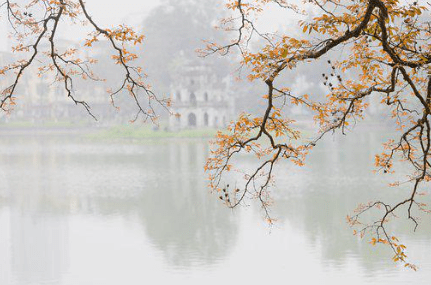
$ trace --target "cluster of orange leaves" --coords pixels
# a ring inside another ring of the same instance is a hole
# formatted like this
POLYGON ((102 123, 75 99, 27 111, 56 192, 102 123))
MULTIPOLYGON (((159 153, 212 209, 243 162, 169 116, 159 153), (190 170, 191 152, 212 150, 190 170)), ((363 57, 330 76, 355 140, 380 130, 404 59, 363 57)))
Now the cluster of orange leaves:
MULTIPOLYGON (((232 32, 235 22, 239 27, 239 39, 226 47, 213 43, 208 44, 209 49, 224 53, 236 45, 241 51, 243 65, 250 71, 248 77, 251 81, 261 80, 268 84, 270 94, 265 97, 268 103, 267 113, 259 117, 243 114, 229 126, 228 132, 219 132, 214 142, 214 147, 205 169, 210 172, 211 188, 219 190, 220 174, 233 168, 229 162, 235 154, 243 151, 254 155, 265 163, 265 158, 272 155, 277 160, 277 143, 271 144, 262 142, 262 136, 256 136, 259 132, 266 131, 272 136, 288 142, 285 147, 291 151, 289 158, 302 165, 304 156, 314 145, 313 141, 293 146, 291 141, 300 142, 299 135, 292 126, 293 121, 282 116, 279 107, 271 106, 277 95, 291 99, 283 102, 293 105, 301 105, 310 110, 315 122, 320 126, 317 138, 336 129, 341 129, 343 133, 358 121, 362 120, 370 104, 369 96, 382 96, 376 101, 388 108, 400 131, 407 130, 418 123, 418 115, 425 112, 423 107, 414 103, 418 98, 418 93, 427 94, 428 70, 421 65, 429 62, 431 49, 428 41, 431 37, 431 30, 423 15, 427 8, 419 1, 405 3, 398 0, 343 1, 339 0, 325 1, 304 1, 304 5, 310 5, 322 12, 309 20, 298 21, 305 37, 294 37, 283 34, 272 36, 258 32, 253 23, 269 4, 275 4, 299 13, 305 12, 287 1, 262 0, 248 1, 231 0, 226 7, 241 16, 229 18, 223 22, 230 24, 226 29, 232 32), (334 41, 350 34, 364 22, 371 2, 376 5, 362 29, 357 35, 344 41, 340 41, 338 59, 329 61, 331 78, 326 77, 326 94, 294 95, 285 87, 273 88, 274 81, 285 70, 292 70, 300 63, 305 64, 316 58, 333 55, 329 48, 334 41), (258 34, 266 44, 256 51, 247 47, 253 34, 258 34), (276 119, 264 121, 269 110, 269 118, 276 119), (386 29, 382 28, 382 17, 387 16, 383 21, 386 29), (388 49, 393 49, 393 54, 388 53, 388 49), (396 58, 401 63, 393 63, 396 58), (416 86, 412 91, 408 88, 412 86, 416 86)), ((423 155, 417 150, 424 149, 428 141, 423 127, 401 137, 400 142, 390 141, 384 145, 386 151, 375 156, 375 167, 385 173, 392 173, 394 169, 393 165, 395 157, 405 162, 411 162, 417 169, 411 176, 421 176, 423 155)), ((406 267, 417 268, 406 260, 405 247, 393 235, 391 239, 372 238, 372 244, 379 243, 390 245, 395 252, 394 261, 401 261, 406 267)), ((415 201, 415 205, 425 212, 426 205, 415 201)), ((431 175, 425 175, 420 181, 431 181, 431 175)), ((387 222, 383 219, 382 226, 387 222)), ((357 226, 362 224, 352 223, 357 226)))

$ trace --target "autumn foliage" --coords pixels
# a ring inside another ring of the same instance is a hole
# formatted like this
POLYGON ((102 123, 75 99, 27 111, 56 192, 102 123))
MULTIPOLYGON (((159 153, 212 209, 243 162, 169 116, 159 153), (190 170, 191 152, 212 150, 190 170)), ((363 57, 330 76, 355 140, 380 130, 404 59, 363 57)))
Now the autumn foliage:
MULTIPOLYGON (((395 182, 391 185, 406 189, 405 199, 394 203, 375 201, 360 205, 353 215, 348 216, 348 222, 355 227, 355 233, 361 236, 371 235, 371 243, 389 245, 394 253, 393 260, 415 269, 407 260, 406 247, 387 229, 387 223, 402 212, 412 221, 414 228, 418 225, 413 210, 428 211, 427 206, 417 200, 421 188, 431 179, 430 168, 431 127, 429 119, 431 112, 430 48, 431 23, 427 13, 430 6, 426 1, 372 0, 313 0, 291 3, 287 0, 227 0, 226 6, 232 15, 221 22, 221 27, 236 35, 230 43, 208 43, 205 54, 220 53, 224 55, 236 50, 241 57, 241 66, 250 71, 248 78, 252 81, 260 80, 266 84, 265 111, 259 116, 243 113, 215 138, 211 155, 205 167, 210 175, 210 185, 231 208, 251 199, 257 199, 261 204, 269 221, 270 187, 273 182, 273 168, 283 159, 303 166, 307 155, 325 135, 338 130, 344 134, 358 121, 363 119, 370 97, 378 97, 378 101, 388 109, 398 124, 399 135, 385 144, 386 152, 376 155, 376 170, 384 173, 393 172, 394 161, 399 160, 411 166, 412 171, 403 183, 395 182), (295 94, 290 88, 279 83, 284 72, 295 69, 299 64, 308 64, 320 60, 328 61, 330 72, 321 76, 327 90, 326 94, 295 94), (256 21, 270 4, 303 16, 293 34, 268 34, 257 29, 256 21), (295 125, 295 118, 289 118, 284 110, 285 105, 301 105, 312 113, 319 130, 313 139, 305 139, 295 125), (254 155, 260 164, 252 171, 243 171, 244 183, 228 188, 224 182, 225 174, 236 169, 233 159, 242 153, 254 155), (362 221, 363 213, 376 208, 382 210, 381 218, 370 223, 362 221), (249 46, 256 40, 265 43, 259 50, 249 46), (337 53, 337 59, 330 59, 330 55, 337 53)), ((158 98, 145 82, 145 75, 141 68, 131 65, 137 57, 127 47, 142 43, 143 37, 129 27, 103 28, 93 21, 82 0, 34 0, 30 1, 5 1, 1 6, 14 30, 13 35, 18 43, 12 50, 24 54, 21 59, 0 69, 1 74, 13 73, 14 81, 0 94, 0 108, 6 112, 11 111, 17 97, 16 88, 26 69, 33 64, 38 56, 45 56, 49 62, 39 69, 40 73, 55 72, 57 81, 62 83, 72 101, 83 106, 91 114, 90 106, 84 101, 75 100, 72 80, 77 76, 98 80, 90 68, 93 60, 80 58, 74 49, 58 51, 55 38, 60 19, 67 18, 78 24, 82 22, 93 30, 83 42, 83 46, 91 47, 102 38, 108 41, 114 53, 111 59, 124 70, 119 86, 110 92, 113 104, 116 95, 125 90, 136 104, 138 110, 134 120, 141 115, 146 119, 156 120, 152 102, 168 107, 170 100, 158 98), (49 44, 45 51, 40 50, 43 41, 49 44), (143 96, 147 103, 144 107, 139 96, 143 96)))
POLYGON ((127 92, 138 109, 133 120, 134 121, 140 116, 156 123, 157 118, 153 107, 154 103, 167 108, 171 101, 167 98, 159 98, 154 94, 149 85, 145 82, 146 76, 141 67, 133 65, 133 61, 138 57, 131 51, 131 47, 142 43, 144 36, 139 34, 125 24, 114 28, 105 28, 100 26, 94 21, 89 13, 83 0, 74 1, 70 0, 30 0, 28 1, 5 1, 0 5, 12 29, 12 37, 17 43, 11 48, 14 53, 20 53, 18 61, 9 64, 0 69, 0 74, 13 76, 12 83, 0 92, 0 108, 7 113, 11 111, 19 94, 16 94, 16 89, 23 75, 30 67, 42 62, 38 67, 39 76, 52 71, 55 75, 55 80, 63 85, 68 97, 76 104, 84 107, 90 115, 97 119, 91 111, 91 106, 84 101, 75 98, 74 79, 78 77, 83 79, 100 80, 92 71, 91 67, 96 61, 89 57, 83 59, 83 53, 74 48, 67 48, 63 50, 57 46, 57 40, 56 36, 60 25, 72 23, 89 27, 91 31, 83 41, 83 47, 91 48, 94 44, 102 39, 108 42, 113 53, 112 60, 122 68, 122 74, 118 86, 108 91, 113 105, 115 106, 115 97, 127 92))
POLYGON ((229 1, 227 7, 235 13, 232 17, 224 20, 223 25, 229 31, 237 30, 237 37, 229 44, 210 43, 206 52, 226 54, 236 47, 242 58, 242 65, 250 71, 249 80, 263 80, 267 84, 266 111, 261 117, 253 118, 247 114, 242 114, 237 121, 232 123, 227 132, 218 134, 212 154, 206 166, 210 173, 211 187, 220 192, 231 192, 220 197, 230 206, 235 207, 247 197, 259 199, 269 220, 268 205, 269 187, 273 178, 273 168, 277 162, 286 159, 302 166, 305 157, 324 135, 339 130, 344 134, 358 121, 362 119, 371 96, 376 97, 390 112, 397 123, 399 136, 385 143, 386 152, 376 155, 376 170, 383 173, 393 172, 394 161, 398 160, 411 165, 413 170, 403 183, 393 182, 392 187, 402 184, 407 193, 405 199, 394 204, 377 201, 361 204, 352 216, 348 216, 348 222, 355 227, 355 233, 362 237, 371 234, 371 244, 386 244, 394 250, 394 261, 402 262, 406 267, 415 268, 407 259, 404 245, 388 231, 387 223, 404 210, 416 229, 417 223, 413 210, 428 211, 425 204, 418 202, 419 189, 431 179, 430 160, 431 129, 429 119, 431 103, 431 82, 429 74, 431 25, 427 13, 430 4, 422 1, 372 0, 363 1, 312 0, 296 5, 286 0, 266 0, 244 1, 229 1), (309 64, 324 58, 330 66, 330 74, 322 74, 323 83, 327 88, 327 94, 295 94, 286 86, 277 83, 285 71, 293 70, 300 64, 309 64), (286 34, 267 34, 257 29, 256 20, 269 4, 303 15, 305 19, 298 22, 298 28, 303 32, 302 36, 290 36, 286 34), (301 138, 301 134, 291 126, 294 118, 287 119, 281 108, 287 104, 300 104, 312 111, 314 120, 320 127, 314 139, 301 138), (241 152, 254 154, 261 162, 255 170, 244 175, 245 183, 240 189, 227 189, 221 177, 235 167, 230 162, 241 152), (378 208, 383 212, 379 219, 371 223, 363 222, 361 218, 365 212, 378 208), (267 44, 258 50, 248 47, 254 38, 258 38, 267 44), (332 54, 337 54, 337 60, 330 59, 332 54), (313 16, 308 16, 310 10, 313 16))

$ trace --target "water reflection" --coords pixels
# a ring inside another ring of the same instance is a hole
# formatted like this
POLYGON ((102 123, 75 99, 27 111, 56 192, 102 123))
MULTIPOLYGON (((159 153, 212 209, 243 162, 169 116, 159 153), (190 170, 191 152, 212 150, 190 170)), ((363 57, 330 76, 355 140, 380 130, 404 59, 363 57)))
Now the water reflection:
MULTIPOLYGON (((232 281, 281 280, 286 274, 314 282, 335 283, 339 280, 349 280, 349 284, 392 284, 400 276, 406 280, 415 280, 416 284, 426 284, 430 277, 431 265, 430 237, 431 223, 424 220, 418 232, 413 233, 410 226, 399 224, 397 229, 410 247, 413 259, 424 269, 413 277, 395 268, 389 258, 390 254, 385 249, 373 248, 365 242, 353 238, 344 218, 359 202, 384 197, 398 198, 402 191, 386 189, 387 178, 372 174, 373 156, 380 146, 382 135, 363 132, 358 134, 330 140, 314 150, 306 167, 299 169, 286 164, 278 167, 273 214, 279 220, 271 234, 254 207, 239 208, 232 213, 213 196, 208 194, 202 166, 209 150, 205 140, 173 140, 134 142, 105 142, 83 141, 81 137, 64 136, 10 136, 0 138, 0 280, 0 284, 135 284, 148 279, 149 274, 169 282, 188 281, 192 284, 201 284, 203 279, 219 284, 227 277, 232 281), (249 272, 257 263, 260 269, 249 272), (143 267, 147 269, 143 275, 138 274, 143 267), (309 267, 314 269, 312 275, 308 274, 309 267), (191 282, 186 276, 196 277, 191 282)), ((241 157, 244 168, 249 167, 247 159, 241 157)))
POLYGON ((9 229, 1 228, 10 236, 4 239, 11 243, 9 247, 11 258, 10 263, 19 284, 39 283, 48 280, 59 280, 61 275, 68 267, 68 204, 66 200, 56 194, 56 190, 46 177, 51 175, 50 167, 38 167, 33 171, 22 171, 27 164, 30 168, 35 165, 40 166, 51 165, 51 160, 49 153, 28 156, 24 154, 19 156, 16 161, 13 154, 6 154, 7 150, 2 146, 1 166, 0 171, 2 178, 2 185, 0 191, 0 197, 7 202, 1 205, 8 206, 8 220, 9 229), (33 179, 39 175, 40 179, 33 179), (20 168, 16 166, 23 163, 20 168))
MULTIPOLYGON (((366 274, 375 275, 377 271, 388 270, 394 270, 393 263, 389 258, 394 254, 386 247, 372 247, 364 241, 353 237, 352 230, 348 227, 345 217, 355 209, 359 203, 378 199, 389 200, 403 200, 409 193, 409 189, 397 189, 388 187, 388 183, 396 178, 390 175, 386 177, 372 172, 374 160, 374 154, 378 152, 388 135, 376 132, 359 132, 346 137, 332 137, 322 142, 320 146, 314 150, 305 168, 296 168, 288 165, 284 165, 284 170, 279 170, 277 177, 278 185, 274 214, 281 220, 304 234, 307 243, 316 247, 321 251, 323 261, 329 265, 341 268, 353 258, 360 263, 366 274)), ((429 260, 420 258, 422 248, 415 253, 415 245, 419 243, 426 244, 428 249, 431 244, 430 239, 431 226, 429 215, 419 214, 423 219, 417 232, 413 232, 413 224, 408 222, 403 216, 393 224, 392 229, 407 244, 412 246, 410 257, 425 266, 429 265, 429 260)), ((369 215, 368 219, 374 219, 369 215)))
POLYGON ((237 232, 236 217, 206 192, 206 180, 201 166, 207 154, 207 141, 175 141, 116 144, 112 143, 84 143, 69 137, 11 137, 1 139, 0 162, 0 172, 3 182, 0 186, 0 213, 5 206, 9 210, 11 265, 18 284, 54 280, 60 283, 61 274, 69 270, 69 251, 68 230, 70 216, 98 216, 108 220, 115 217, 139 223, 153 246, 163 253, 167 262, 175 266, 185 267, 213 264, 223 259, 235 243, 237 232))
POLYGON ((165 144, 163 148, 156 147, 139 159, 139 166, 147 178, 134 185, 136 194, 131 196, 117 195, 106 195, 93 200, 97 212, 104 215, 119 213, 123 216, 137 216, 152 244, 161 250, 169 262, 177 266, 207 265, 220 260, 228 253, 234 243, 237 230, 235 219, 229 212, 206 192, 206 180, 201 167, 207 153, 207 142, 179 142, 173 141, 165 144))
POLYGON ((10 221, 11 261, 12 267, 19 284, 45 283, 47 279, 56 281, 61 279, 61 275, 68 269, 69 254, 68 233, 68 218, 64 215, 53 216, 44 214, 37 211, 33 212, 22 212, 18 209, 12 209, 10 215, 10 221))

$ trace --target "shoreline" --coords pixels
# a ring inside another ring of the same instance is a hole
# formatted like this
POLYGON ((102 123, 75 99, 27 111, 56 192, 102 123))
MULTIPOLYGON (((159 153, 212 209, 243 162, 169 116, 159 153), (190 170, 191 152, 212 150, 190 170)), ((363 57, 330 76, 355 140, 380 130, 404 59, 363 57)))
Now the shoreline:
POLYGON ((179 131, 153 130, 150 125, 144 126, 123 125, 111 126, 43 126, 10 126, 0 125, 0 138, 7 136, 68 136, 73 135, 88 140, 129 140, 152 139, 187 138, 212 138, 217 133, 217 129, 187 129, 179 131))

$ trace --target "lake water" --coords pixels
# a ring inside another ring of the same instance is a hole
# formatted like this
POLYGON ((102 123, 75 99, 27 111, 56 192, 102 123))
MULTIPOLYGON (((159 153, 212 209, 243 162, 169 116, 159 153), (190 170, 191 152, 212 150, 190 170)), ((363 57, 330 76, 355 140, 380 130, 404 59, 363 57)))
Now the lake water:
MULTIPOLYGON (((400 222, 395 227, 399 237, 407 244, 411 260, 420 267, 418 273, 405 269, 391 261, 392 254, 386 248, 376 247, 353 236, 344 219, 360 202, 366 202, 377 197, 404 197, 408 193, 385 187, 389 179, 372 173, 373 157, 380 148, 380 135, 364 131, 345 137, 329 138, 314 150, 304 169, 281 164, 277 168, 277 185, 273 190, 274 203, 271 213, 278 221, 271 227, 265 223, 260 208, 255 203, 231 211, 213 194, 209 193, 203 167, 209 149, 205 139, 177 139, 113 142, 84 140, 76 135, 0 135, 0 284, 9 285, 20 284, 102 285, 121 284, 431 284, 431 222, 426 217, 417 231, 413 233, 411 224, 400 222)), ((238 162, 241 167, 248 167, 247 157, 238 162)))

